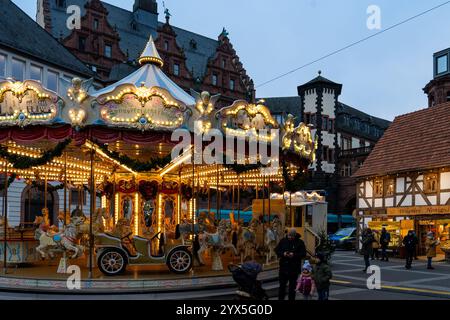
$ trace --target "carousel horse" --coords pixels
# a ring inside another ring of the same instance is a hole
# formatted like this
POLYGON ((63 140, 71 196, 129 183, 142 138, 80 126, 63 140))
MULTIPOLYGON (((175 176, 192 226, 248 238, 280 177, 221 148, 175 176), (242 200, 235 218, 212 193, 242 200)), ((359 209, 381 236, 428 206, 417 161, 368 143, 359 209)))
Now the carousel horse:
POLYGON ((281 239, 282 228, 281 221, 277 218, 279 217, 275 217, 270 226, 266 229, 265 240, 265 245, 267 250, 266 257, 266 264, 269 264, 276 255, 275 249, 277 245, 281 239))
POLYGON ((99 208, 94 212, 93 219, 93 233, 96 234, 104 233, 105 231, 105 227, 106 223, 110 220, 110 216, 105 208, 99 208))
POLYGON ((133 233, 130 223, 130 221, 126 218, 120 218, 117 222, 111 233, 110 232, 111 235, 120 239, 123 246, 127 249, 131 256, 136 256, 137 254, 137 250, 131 237, 133 233))
POLYGON ((209 249, 211 249, 212 253, 212 271, 223 271, 223 265, 221 257, 222 252, 227 249, 232 249, 236 256, 238 254, 237 250, 232 243, 230 235, 231 231, 231 224, 225 220, 221 220, 218 227, 216 232, 212 233, 204 232, 199 236, 200 248, 198 251, 198 255, 201 264, 204 264, 203 253, 209 249))
POLYGON ((214 233, 216 229, 214 222, 208 215, 206 212, 201 212, 195 224, 190 220, 185 217, 183 218, 181 223, 178 226, 178 230, 183 243, 192 235, 197 235, 205 232, 214 233))
POLYGON ((237 247, 238 252, 241 256, 241 264, 248 258, 254 259, 257 244, 256 243, 256 231, 260 223, 257 219, 253 218, 250 223, 248 227, 240 227, 238 231, 238 249, 237 247))
POLYGON ((83 253, 84 249, 82 246, 76 244, 79 234, 78 227, 84 223, 86 219, 85 217, 73 216, 70 222, 64 229, 61 233, 46 232, 42 233, 39 239, 40 243, 36 250, 41 256, 43 260, 49 256, 52 258, 54 257, 53 251, 58 250, 68 251, 72 251, 75 253, 70 257, 73 259, 80 257, 83 253))

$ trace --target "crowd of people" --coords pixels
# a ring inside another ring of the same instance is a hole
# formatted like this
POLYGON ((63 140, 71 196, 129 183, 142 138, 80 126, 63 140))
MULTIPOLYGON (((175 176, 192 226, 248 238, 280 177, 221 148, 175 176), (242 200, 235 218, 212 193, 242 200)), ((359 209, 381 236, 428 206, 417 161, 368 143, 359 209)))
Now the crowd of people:
MULTIPOLYGON (((372 231, 369 227, 362 232, 362 245, 361 252, 364 257, 365 267, 363 272, 367 272, 367 270, 370 266, 370 261, 375 259, 379 260, 379 248, 381 248, 381 261, 389 261, 387 253, 387 249, 390 243, 391 239, 390 233, 384 228, 382 229, 381 234, 372 231)), ((402 242, 405 251, 405 268, 409 270, 412 266, 413 260, 417 258, 417 252, 418 238, 414 230, 409 230, 407 234, 403 239, 402 242)), ((439 244, 439 241, 435 239, 434 233, 429 231, 425 243, 427 262, 427 269, 431 270, 434 269, 432 265, 432 259, 436 257, 436 248, 439 244)))
POLYGON ((307 255, 305 244, 295 229, 291 229, 288 233, 286 237, 282 239, 276 248, 276 252, 279 259, 280 268, 279 269, 279 300, 285 300, 286 296, 286 290, 288 287, 288 296, 289 300, 296 300, 297 293, 301 294, 305 300, 310 300, 317 294, 318 300, 328 300, 329 295, 330 281, 332 277, 332 272, 325 255, 319 252, 316 256, 314 262, 314 268, 311 262, 305 259, 307 255))

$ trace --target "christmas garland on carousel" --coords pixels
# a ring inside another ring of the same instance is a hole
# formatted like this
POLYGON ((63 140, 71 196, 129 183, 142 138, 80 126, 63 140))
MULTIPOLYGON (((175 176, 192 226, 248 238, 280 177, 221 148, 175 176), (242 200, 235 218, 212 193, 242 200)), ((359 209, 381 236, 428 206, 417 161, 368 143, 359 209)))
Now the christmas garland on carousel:
POLYGON ((146 172, 150 171, 154 169, 160 169, 164 167, 169 164, 172 160, 171 153, 165 157, 161 158, 155 158, 145 162, 133 159, 125 155, 115 151, 110 151, 107 145, 96 143, 102 151, 106 154, 111 158, 117 161, 121 164, 130 168, 134 171, 139 172, 146 172))
POLYGON ((41 157, 35 158, 22 155, 14 154, 9 153, 8 148, 4 146, 0 146, 0 157, 6 159, 8 163, 11 163, 15 169, 19 169, 24 170, 34 167, 42 166, 50 162, 55 158, 62 156, 63 153, 67 146, 71 143, 71 139, 67 139, 57 144, 54 149, 48 150, 43 153, 41 157))

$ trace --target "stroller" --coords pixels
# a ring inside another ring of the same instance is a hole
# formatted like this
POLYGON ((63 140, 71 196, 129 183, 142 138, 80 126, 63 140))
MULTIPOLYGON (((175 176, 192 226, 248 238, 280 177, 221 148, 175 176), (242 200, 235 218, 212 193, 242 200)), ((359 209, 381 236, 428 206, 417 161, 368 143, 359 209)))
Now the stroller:
POLYGON ((255 262, 248 262, 241 265, 229 265, 228 268, 232 275, 234 281, 238 284, 239 288, 237 292, 236 300, 268 300, 268 296, 262 286, 261 282, 257 280, 257 276, 262 270, 262 266, 255 262))

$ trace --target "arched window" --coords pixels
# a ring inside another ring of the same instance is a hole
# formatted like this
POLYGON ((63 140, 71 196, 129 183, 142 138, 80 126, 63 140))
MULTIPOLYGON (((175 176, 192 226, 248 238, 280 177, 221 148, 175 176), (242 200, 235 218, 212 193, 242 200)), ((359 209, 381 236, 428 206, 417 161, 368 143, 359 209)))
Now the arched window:
POLYGON ((52 192, 47 190, 47 197, 45 197, 45 189, 44 185, 40 186, 29 186, 24 189, 22 193, 22 223, 27 224, 32 224, 35 220, 36 216, 42 216, 42 209, 47 207, 49 214, 49 219, 51 224, 57 223, 54 218, 57 213, 55 206, 57 206, 57 200, 55 197, 56 192, 52 192))

